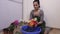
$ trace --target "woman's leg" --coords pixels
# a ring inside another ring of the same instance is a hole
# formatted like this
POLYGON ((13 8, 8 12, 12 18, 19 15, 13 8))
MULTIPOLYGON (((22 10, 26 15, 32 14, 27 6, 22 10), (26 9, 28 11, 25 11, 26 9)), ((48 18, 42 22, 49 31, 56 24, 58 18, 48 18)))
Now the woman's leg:
POLYGON ((44 34, 45 30, 45 26, 46 28, 45 24, 46 26, 45 21, 43 21, 43 23, 38 25, 38 27, 41 27, 41 31, 40 34, 44 34))

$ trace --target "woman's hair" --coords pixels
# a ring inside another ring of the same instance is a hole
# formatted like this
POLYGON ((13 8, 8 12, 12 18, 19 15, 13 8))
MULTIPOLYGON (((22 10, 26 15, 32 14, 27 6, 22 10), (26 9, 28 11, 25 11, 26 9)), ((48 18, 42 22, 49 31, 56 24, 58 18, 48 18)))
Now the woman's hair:
POLYGON ((38 4, 40 8, 40 4, 39 0, 34 0, 33 3, 35 2, 39 3, 38 4))

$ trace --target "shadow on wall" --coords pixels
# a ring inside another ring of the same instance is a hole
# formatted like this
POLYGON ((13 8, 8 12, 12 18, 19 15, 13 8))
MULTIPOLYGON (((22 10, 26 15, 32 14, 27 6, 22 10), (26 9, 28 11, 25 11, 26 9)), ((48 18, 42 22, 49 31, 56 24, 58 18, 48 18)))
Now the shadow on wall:
MULTIPOLYGON (((16 2, 14 3, 22 4, 24 2, 20 2, 16 0, 7 0, 9 1, 16 2)), ((23 1, 24 0, 22 0, 22 1, 23 1)))

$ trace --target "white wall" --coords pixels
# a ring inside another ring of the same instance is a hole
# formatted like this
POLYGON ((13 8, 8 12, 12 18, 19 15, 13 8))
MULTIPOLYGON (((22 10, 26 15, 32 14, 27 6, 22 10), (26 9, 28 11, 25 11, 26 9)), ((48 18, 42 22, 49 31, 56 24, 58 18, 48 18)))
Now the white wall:
MULTIPOLYGON (((59 22, 60 18, 60 0, 40 0, 41 6, 42 10, 43 9, 45 17, 44 18, 46 22, 46 26, 56 28, 60 28, 60 20, 59 22)), ((25 20, 29 19, 29 16, 30 12, 33 8, 33 2, 32 4, 33 0, 24 0, 24 18, 25 20)))
POLYGON ((41 4, 44 11, 46 24, 47 26, 56 28, 60 28, 60 0, 41 0, 41 4))
POLYGON ((16 0, 15 1, 14 3, 14 1, 6 0, 0 0, 0 29, 1 29, 9 27, 10 24, 15 20, 20 20, 22 17, 22 4, 20 3, 18 3, 23 1, 21 0, 18 2, 16 2, 16 0))
POLYGON ((23 3, 24 1, 23 5, 24 9, 23 7, 24 15, 24 17, 23 17, 26 22, 28 19, 29 19, 31 10, 33 9, 33 0, 24 0, 23 3))

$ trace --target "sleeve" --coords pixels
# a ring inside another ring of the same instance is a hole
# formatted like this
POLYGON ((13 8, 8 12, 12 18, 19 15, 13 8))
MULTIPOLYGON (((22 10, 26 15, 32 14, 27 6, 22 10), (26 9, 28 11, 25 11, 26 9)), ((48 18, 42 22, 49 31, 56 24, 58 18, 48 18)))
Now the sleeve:
POLYGON ((43 22, 44 18, 44 13, 42 9, 41 12, 40 16, 41 14, 41 20, 39 20, 43 22))
POLYGON ((31 10, 30 17, 31 20, 33 18, 33 14, 31 10))

